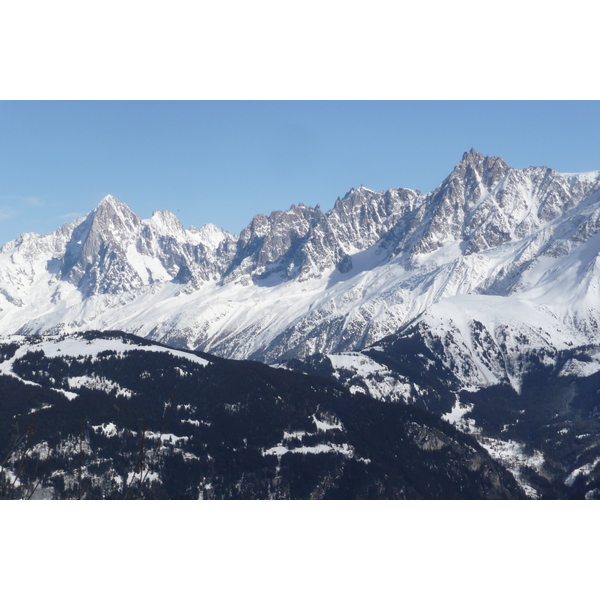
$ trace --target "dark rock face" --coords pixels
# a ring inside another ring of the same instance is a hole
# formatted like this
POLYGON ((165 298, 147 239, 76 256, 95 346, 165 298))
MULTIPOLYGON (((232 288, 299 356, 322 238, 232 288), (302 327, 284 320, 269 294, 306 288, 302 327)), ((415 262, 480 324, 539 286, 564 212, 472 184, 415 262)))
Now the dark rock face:
POLYGON ((193 276, 188 266, 186 265, 182 265, 179 270, 176 277, 172 280, 176 283, 182 284, 184 285, 189 283, 193 281, 193 276))

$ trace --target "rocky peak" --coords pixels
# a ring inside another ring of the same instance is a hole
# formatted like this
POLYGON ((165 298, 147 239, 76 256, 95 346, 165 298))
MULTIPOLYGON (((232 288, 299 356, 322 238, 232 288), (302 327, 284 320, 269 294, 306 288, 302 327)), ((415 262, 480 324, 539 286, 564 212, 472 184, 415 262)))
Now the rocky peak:
POLYGON ((114 206, 119 205, 124 205, 124 204, 120 202, 117 198, 109 194, 108 194, 99 202, 97 206, 100 207, 106 205, 110 205, 114 206))
POLYGON ((357 189, 353 187, 346 193, 342 199, 338 198, 335 203, 333 210, 339 210, 346 206, 359 204, 370 198, 378 194, 361 184, 357 189))
POLYGON ((174 213, 167 211, 154 211, 148 222, 155 231, 158 236, 178 236, 184 234, 184 229, 181 223, 174 213))
POLYGON ((469 152, 465 152, 461 160, 439 187, 427 196, 416 219, 413 240, 412 254, 426 254, 454 241, 462 239, 466 224, 472 212, 492 191, 511 169, 501 158, 483 155, 472 148, 469 152))
POLYGON ((122 268, 122 277, 116 277, 114 266, 120 262, 124 262, 128 244, 135 239, 141 220, 127 206, 111 196, 107 196, 98 205, 75 229, 67 245, 60 269, 61 278, 77 286, 85 296, 99 293, 127 291, 131 284, 121 285, 121 279, 131 282, 134 274, 131 269, 122 268))
POLYGON ((126 230, 130 230, 133 226, 137 226, 141 219, 134 214, 128 206, 111 195, 106 195, 88 217, 91 224, 91 228, 97 229, 102 227, 106 232, 110 231, 114 232, 126 230))
POLYGON ((74 230, 69 244, 71 248, 67 250, 67 254, 84 255, 92 258, 99 253, 101 249, 110 247, 115 251, 115 245, 122 245, 135 238, 142 220, 131 211, 129 207, 112 196, 108 195, 95 208, 74 230))
POLYGON ((300 204, 293 205, 287 211, 273 211, 268 217, 261 214, 256 215, 251 222, 240 234, 235 255, 227 271, 226 281, 248 274, 262 277, 267 275, 273 270, 282 271, 287 269, 301 239, 306 236, 315 222, 322 214, 320 210, 300 204))
POLYGON ((236 241, 237 237, 211 223, 207 223, 199 229, 192 227, 191 226, 190 231, 195 234, 204 246, 212 250, 216 250, 221 244, 227 241, 236 241))
POLYGON ((485 156, 471 148, 470 152, 465 152, 461 160, 455 167, 452 173, 446 181, 453 181, 457 179, 463 180, 466 189, 473 188, 473 183, 481 183, 487 190, 491 189, 505 174, 509 167, 501 157, 485 156))
POLYGON ((338 198, 331 210, 323 213, 318 205, 313 208, 300 203, 292 206, 286 211, 274 211, 268 216, 256 215, 248 226, 240 234, 236 255, 226 274, 226 282, 243 275, 261 278, 273 272, 279 272, 284 279, 296 278, 300 281, 321 277, 324 271, 337 266, 343 272, 348 272, 352 264, 349 255, 370 247, 388 233, 398 220, 422 200, 422 194, 409 190, 399 189, 386 192, 375 192, 363 186, 352 188, 342 199, 338 198))

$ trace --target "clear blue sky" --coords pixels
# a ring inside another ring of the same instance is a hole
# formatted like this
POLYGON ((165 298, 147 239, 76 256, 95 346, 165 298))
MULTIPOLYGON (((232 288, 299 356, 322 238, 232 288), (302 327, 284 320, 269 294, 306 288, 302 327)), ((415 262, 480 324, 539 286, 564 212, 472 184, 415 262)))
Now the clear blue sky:
POLYGON ((186 227, 211 222, 233 233, 239 233, 255 214, 287 209, 292 203, 319 204, 325 210, 331 208, 336 198, 361 184, 377 191, 402 186, 429 192, 447 176, 464 152, 472 147, 483 153, 502 157, 516 169, 539 164, 567 173, 600 169, 600 102, 522 101, 204 101, 193 102, 129 101, 33 102, 1 101, 0 106, 0 245, 26 231, 47 233, 79 215, 87 214, 106 193, 116 196, 141 217, 148 218, 154 210, 165 209, 174 212, 186 227))

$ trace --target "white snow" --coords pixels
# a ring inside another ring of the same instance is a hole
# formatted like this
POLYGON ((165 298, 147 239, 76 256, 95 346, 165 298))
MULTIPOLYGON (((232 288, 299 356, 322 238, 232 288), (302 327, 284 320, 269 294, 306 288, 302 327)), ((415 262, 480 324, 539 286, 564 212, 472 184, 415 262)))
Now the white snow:
POLYGON ((278 445, 274 447, 273 447, 262 452, 263 456, 268 455, 282 456, 288 452, 290 450, 282 445, 278 445))
POLYGON ((303 446, 291 449, 280 445, 267 449, 262 452, 263 456, 268 455, 274 455, 280 457, 288 453, 310 454, 333 453, 344 454, 342 455, 353 456, 355 448, 345 443, 343 444, 318 444, 314 446, 303 446))
POLYGON ((98 338, 90 341, 80 338, 72 338, 62 339, 58 336, 47 336, 42 340, 23 343, 26 339, 22 336, 6 336, 0 339, 0 343, 8 343, 14 341, 22 344, 15 354, 10 360, 0 363, 0 372, 12 375, 12 365, 16 359, 20 358, 30 352, 42 351, 47 358, 64 357, 96 357, 103 352, 115 352, 117 355, 132 351, 153 352, 163 353, 188 360, 204 366, 210 362, 191 353, 155 345, 141 346, 118 339, 110 339, 98 338))
POLYGON ((161 433, 150 431, 149 430, 145 432, 145 437, 149 439, 156 440, 160 439, 161 443, 168 443, 172 445, 177 445, 177 443, 182 441, 186 443, 189 439, 189 436, 177 436, 171 433, 161 433))
POLYGON ((113 437, 118 435, 117 427, 114 423, 110 422, 111 423, 91 426, 95 433, 101 433, 108 438, 113 437))
POLYGON ((463 419, 464 416, 472 410, 474 406, 473 404, 468 405, 462 405, 457 396, 455 403, 451 412, 445 414, 440 417, 450 423, 455 424, 463 419))
POLYGON ((215 225, 208 223, 195 232, 196 238, 202 243, 213 251, 217 249, 222 242, 226 240, 229 234, 215 225))
POLYGON ((346 352, 348 353, 330 354, 327 355, 335 369, 345 369, 350 370, 361 376, 366 376, 370 374, 379 372, 388 369, 366 355, 356 352, 346 352))
POLYGON ((138 252, 134 244, 131 244, 127 249, 126 255, 129 263, 135 270, 145 285, 155 281, 168 281, 172 278, 161 263, 158 257, 145 255, 138 252))
MULTIPOLYGON (((410 402, 413 394, 413 389, 410 382, 394 373, 388 368, 367 355, 357 352, 346 352, 327 355, 336 371, 344 370, 352 377, 357 377, 358 381, 349 386, 349 391, 354 394, 363 392, 382 401, 399 401, 410 402)), ((334 372, 334 376, 339 379, 341 375, 339 372, 334 372)))
POLYGON ((492 458, 496 459, 511 472, 521 487, 530 498, 538 498, 538 494, 536 490, 524 481, 521 475, 521 468, 525 466, 530 467, 538 472, 546 461, 541 451, 535 450, 531 453, 526 451, 525 446, 514 441, 507 441, 481 436, 477 436, 478 441, 488 452, 492 458))
POLYGON ((600 180, 600 170, 595 171, 576 173, 560 173, 561 176, 567 179, 576 179, 583 182, 594 182, 600 180))
POLYGON ((596 360, 588 361, 581 361, 574 358, 567 361, 567 362, 560 371, 559 376, 566 377, 570 376, 579 377, 586 377, 592 375, 600 370, 600 361, 596 360))
POLYGON ((301 440, 304 436, 311 435, 306 432, 302 431, 294 431, 292 432, 285 432, 283 433, 283 437, 284 441, 287 441, 292 439, 296 439, 301 440))
POLYGON ((68 378, 69 387, 72 389, 79 389, 84 388, 98 390, 110 393, 115 392, 117 396, 131 398, 133 394, 132 391, 122 387, 118 384, 103 377, 97 376, 81 376, 68 378))
POLYGON ((326 432, 330 430, 338 430, 342 431, 343 427, 341 423, 335 419, 331 418, 323 417, 323 420, 317 419, 316 415, 312 415, 312 419, 318 431, 322 431, 326 432))
POLYGON ((51 408, 52 405, 51 404, 43 403, 41 407, 38 409, 39 408, 34 408, 30 409, 28 414, 32 414, 39 411, 40 410, 51 408))
POLYGON ((568 486, 572 486, 579 475, 585 476, 589 475, 592 471, 600 462, 600 457, 591 462, 584 465, 572 471, 567 477, 564 482, 568 486))
MULTIPOLYGON (((160 352, 186 359, 203 366, 208 365, 208 361, 193 354, 178 350, 174 350, 154 345, 146 346, 139 346, 116 339, 106 339, 100 338, 89 341, 79 338, 65 338, 61 336, 45 336, 41 339, 28 341, 24 336, 13 336, 0 337, 0 343, 7 343, 16 342, 21 344, 13 357, 0 363, 0 374, 11 376, 28 385, 39 386, 39 384, 22 378, 14 372, 13 367, 15 361, 26 356, 30 352, 42 351, 47 358, 54 358, 77 359, 81 357, 89 357, 96 360, 100 353, 108 351, 115 352, 119 355, 135 350, 154 352, 160 352)), ((88 376, 71 377, 67 379, 70 390, 57 387, 51 387, 55 391, 62 394, 70 400, 77 398, 78 394, 74 391, 83 388, 100 390, 109 393, 115 392, 117 396, 131 398, 133 392, 106 378, 96 375, 88 376)))
POLYGON ((155 481, 161 482, 160 477, 158 473, 150 470, 151 469, 144 469, 140 472, 128 472, 126 484, 128 488, 130 486, 135 482, 151 483, 155 481))

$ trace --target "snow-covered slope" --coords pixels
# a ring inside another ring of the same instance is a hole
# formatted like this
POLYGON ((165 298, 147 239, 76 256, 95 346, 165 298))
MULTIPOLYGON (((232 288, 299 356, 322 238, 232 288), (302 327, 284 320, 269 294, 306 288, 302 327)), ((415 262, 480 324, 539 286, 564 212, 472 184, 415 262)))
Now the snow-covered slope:
POLYGON ((598 340, 600 267, 600 172, 563 175, 543 166, 513 170, 501 158, 485 157, 471 149, 436 190, 426 195, 405 188, 376 193, 363 187, 353 189, 328 212, 301 205, 266 216, 258 214, 237 238, 211 225, 186 231, 171 213, 160 212, 143 221, 117 200, 107 196, 89 216, 44 237, 26 233, 0 250, 0 334, 58 332, 92 329, 119 329, 181 347, 196 348, 231 358, 252 358, 271 362, 318 352, 356 351, 411 324, 443 342, 467 385, 507 378, 518 387, 519 371, 510 358, 526 349, 549 353, 570 344, 595 344, 598 340))

